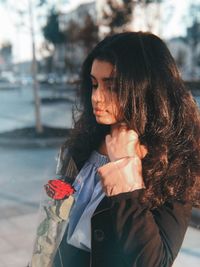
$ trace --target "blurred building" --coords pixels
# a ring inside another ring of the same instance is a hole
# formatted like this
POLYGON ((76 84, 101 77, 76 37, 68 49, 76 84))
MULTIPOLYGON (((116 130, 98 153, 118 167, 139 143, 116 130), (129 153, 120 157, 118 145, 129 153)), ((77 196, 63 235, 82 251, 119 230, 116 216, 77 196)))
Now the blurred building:
MULTIPOLYGON (((99 35, 100 39, 109 33, 109 28, 106 24, 104 17, 104 12, 110 13, 110 8, 107 0, 97 0, 92 2, 79 5, 76 9, 64 13, 60 13, 59 18, 59 29, 66 34, 66 43, 58 44, 55 48, 55 52, 53 56, 53 61, 57 70, 65 71, 67 65, 67 69, 72 72, 78 72, 81 64, 88 51, 85 48, 77 37, 81 28, 85 25, 88 14, 98 26, 97 34, 99 35)), ((170 21, 173 11, 170 7, 160 2, 146 4, 142 1, 134 3, 133 7, 132 16, 132 20, 127 24, 125 29, 130 30, 137 31, 139 30, 152 32, 164 39, 165 39, 165 34, 166 24, 170 21)), ((179 68, 182 75, 185 80, 196 79, 200 79, 200 62, 195 64, 194 63, 194 59, 200 58, 200 42, 196 47, 195 52, 187 37, 174 37, 170 39, 166 39, 167 44, 178 65, 179 68)), ((123 1, 116 0, 119 4, 123 1)), ((120 27, 117 31, 121 31, 120 27)))
MULTIPOLYGON (((139 31, 137 30, 149 31, 153 32, 156 34, 161 35, 162 27, 161 18, 162 8, 162 4, 158 2, 154 3, 151 3, 151 2, 147 4, 141 1, 135 1, 135 2, 132 6, 132 18, 128 24, 126 25, 126 29, 128 30, 139 31)), ((104 13, 110 14, 112 17, 112 12, 110 6, 109 8, 108 0, 96 0, 97 16, 98 25, 100 26, 99 31, 100 37, 105 36, 108 32, 109 34, 109 28, 106 24, 105 20, 104 19, 104 13)), ((119 6, 119 8, 122 4, 122 1, 118 0, 116 0, 114 6, 119 6)), ((119 30, 120 32, 120 27, 119 30)))
POLYGON ((56 67, 62 69, 67 66, 69 71, 70 70, 73 72, 75 69, 77 71, 81 63, 84 59, 85 55, 84 47, 82 45, 78 40, 78 36, 80 28, 83 27, 88 16, 90 16, 95 23, 96 21, 97 12, 96 9, 96 1, 79 5, 77 8, 66 13, 60 13, 59 18, 59 29, 66 34, 66 43, 60 44, 56 47, 53 60, 56 67))
POLYGON ((182 76, 184 80, 200 80, 200 43, 196 46, 194 51, 194 49, 192 45, 191 47, 190 41, 186 38, 180 37, 176 37, 178 38, 173 38, 166 41, 167 44, 177 64, 182 76))
MULTIPOLYGON (((109 32, 108 26, 107 28, 102 18, 105 10, 109 9, 107 0, 97 0, 92 2, 79 5, 77 8, 66 13, 60 13, 59 18, 59 28, 62 32, 66 33, 66 43, 57 45, 55 48, 53 59, 56 69, 63 69, 67 66, 73 71, 77 71, 80 65, 87 53, 81 43, 76 38, 79 30, 78 27, 83 27, 86 23, 86 19, 88 14, 99 27, 97 34, 100 38, 100 39, 109 32)), ((156 33, 160 32, 160 25, 159 21, 160 11, 160 4, 156 3, 152 3, 147 6, 139 5, 135 6, 133 19, 134 20, 130 21, 129 28, 131 30, 150 30, 156 33), (147 13, 149 14, 147 17, 147 13)))

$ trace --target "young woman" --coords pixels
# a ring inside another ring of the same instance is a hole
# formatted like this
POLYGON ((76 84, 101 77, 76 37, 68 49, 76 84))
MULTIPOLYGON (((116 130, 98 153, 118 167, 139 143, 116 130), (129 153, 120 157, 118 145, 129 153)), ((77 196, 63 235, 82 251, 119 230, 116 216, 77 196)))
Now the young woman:
MULTIPOLYGON (((151 33, 137 32, 127 32, 107 37, 96 46, 87 57, 83 65, 80 96, 81 107, 75 117, 75 123, 70 136, 61 150, 58 172, 60 179, 72 185, 75 191, 69 198, 61 200, 54 199, 49 206, 44 207, 47 216, 40 225, 32 263, 32 266, 97 267, 167 267, 172 266, 180 248, 187 228, 192 206, 200 207, 200 115, 196 104, 190 93, 186 90, 171 54, 162 40, 151 33)), ((46 188, 48 195, 52 189, 49 184, 46 188)))

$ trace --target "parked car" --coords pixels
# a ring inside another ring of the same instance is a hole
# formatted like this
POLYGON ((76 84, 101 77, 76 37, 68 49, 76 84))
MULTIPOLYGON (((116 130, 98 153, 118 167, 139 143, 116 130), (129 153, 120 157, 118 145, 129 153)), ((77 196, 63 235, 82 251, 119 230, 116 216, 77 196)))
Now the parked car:
POLYGON ((14 82, 12 84, 7 78, 1 77, 0 80, 0 90, 12 90, 19 89, 20 87, 20 85, 19 84, 14 82))

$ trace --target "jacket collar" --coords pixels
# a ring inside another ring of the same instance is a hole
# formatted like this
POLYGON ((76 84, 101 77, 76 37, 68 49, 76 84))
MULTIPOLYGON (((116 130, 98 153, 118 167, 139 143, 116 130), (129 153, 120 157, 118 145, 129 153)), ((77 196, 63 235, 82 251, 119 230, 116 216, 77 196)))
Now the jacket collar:
POLYGON ((93 215, 94 216, 95 216, 100 213, 108 210, 111 208, 111 202, 110 197, 109 199, 106 195, 100 202, 95 211, 93 215))

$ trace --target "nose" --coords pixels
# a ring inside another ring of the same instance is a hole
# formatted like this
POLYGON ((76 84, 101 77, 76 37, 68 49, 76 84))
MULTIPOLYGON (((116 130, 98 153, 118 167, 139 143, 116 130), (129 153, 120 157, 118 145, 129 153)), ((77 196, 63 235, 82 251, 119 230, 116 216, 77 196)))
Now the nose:
POLYGON ((97 102, 104 102, 105 100, 105 96, 103 88, 100 86, 97 87, 97 88, 92 91, 92 101, 97 102))

